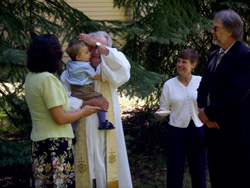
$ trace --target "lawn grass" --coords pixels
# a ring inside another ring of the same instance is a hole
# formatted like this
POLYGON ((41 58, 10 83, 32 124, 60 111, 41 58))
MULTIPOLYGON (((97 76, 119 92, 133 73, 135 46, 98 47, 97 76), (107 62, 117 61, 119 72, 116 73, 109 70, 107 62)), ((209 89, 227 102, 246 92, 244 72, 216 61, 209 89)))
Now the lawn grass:
MULTIPOLYGON (((129 159, 131 172, 133 183, 134 188, 167 188, 166 180, 167 178, 167 169, 165 161, 165 156, 164 154, 160 154, 149 156, 143 156, 143 154, 139 154, 141 155, 129 155, 129 159)), ((191 181, 191 177, 189 173, 189 169, 187 164, 185 170, 183 182, 183 188, 192 188, 191 181)), ((207 178, 206 185, 207 183, 207 188, 211 188, 210 181, 209 182, 208 172, 207 174, 207 178)))

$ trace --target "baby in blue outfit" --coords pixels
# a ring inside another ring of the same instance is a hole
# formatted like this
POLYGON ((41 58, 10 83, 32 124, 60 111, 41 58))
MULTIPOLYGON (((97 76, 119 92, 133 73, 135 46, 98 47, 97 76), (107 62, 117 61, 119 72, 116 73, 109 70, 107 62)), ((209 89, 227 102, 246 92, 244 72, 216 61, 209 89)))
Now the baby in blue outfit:
MULTIPOLYGON (((70 85, 72 94, 71 95, 71 96, 84 100, 88 100, 95 97, 102 97, 102 95, 94 90, 94 85, 93 80, 102 80, 101 75, 97 74, 96 74, 95 70, 91 65, 90 61, 91 53, 90 53, 87 45, 82 41, 77 41, 72 43, 71 43, 66 50, 67 54, 69 55, 71 59, 67 61, 67 65, 66 66, 67 70, 66 75, 66 80, 70 85)), ((99 130, 108 129, 113 129, 115 128, 112 123, 107 121, 106 118, 106 111, 101 110, 97 113, 100 123, 98 128, 99 130)))

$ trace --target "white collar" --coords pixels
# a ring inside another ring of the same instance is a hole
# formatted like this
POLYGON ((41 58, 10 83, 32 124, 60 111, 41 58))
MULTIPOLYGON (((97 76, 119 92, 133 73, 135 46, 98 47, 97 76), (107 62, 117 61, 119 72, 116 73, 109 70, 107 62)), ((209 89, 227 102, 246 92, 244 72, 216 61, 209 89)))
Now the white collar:
POLYGON ((224 52, 225 55, 231 48, 235 43, 236 41, 232 44, 230 44, 232 45, 225 50, 225 51, 221 48, 220 47, 219 54, 223 52, 224 52))

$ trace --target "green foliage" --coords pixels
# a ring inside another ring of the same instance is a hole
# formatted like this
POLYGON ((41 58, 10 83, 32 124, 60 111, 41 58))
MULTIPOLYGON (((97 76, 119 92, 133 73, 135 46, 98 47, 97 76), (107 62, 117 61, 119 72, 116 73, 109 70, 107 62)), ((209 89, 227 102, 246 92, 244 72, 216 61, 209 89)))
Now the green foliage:
POLYGON ((29 143, 28 141, 24 142, 18 143, 12 141, 4 140, 0 139, 0 167, 6 167, 21 166, 26 167, 30 165, 30 150, 29 143))
POLYGON ((129 148, 130 148, 131 141, 132 143, 134 140, 134 138, 129 135, 125 135, 125 141, 127 150, 127 154, 130 154, 131 152, 129 148))
POLYGON ((74 39, 78 36, 80 32, 88 32, 96 30, 100 27, 97 22, 91 20, 81 12, 77 10, 72 8, 63 0, 42 0, 44 1, 26 0, 21 1, 15 0, 2 0, 0 4, 1 10, 1 14, 0 21, 2 24, 1 30, 6 32, 1 32, 1 42, 5 42, 3 44, 14 47, 19 48, 25 49, 28 45, 31 39, 42 33, 53 33, 62 38, 62 42, 67 41, 74 39))
POLYGON ((157 109, 153 108, 145 107, 147 108, 136 108, 130 111, 128 111, 123 113, 126 117, 122 119, 125 134, 134 139, 128 141, 130 142, 129 147, 129 148, 131 155, 140 155, 137 157, 141 157, 145 155, 160 154, 164 153, 163 152, 162 148, 164 148, 165 142, 166 124, 168 120, 168 118, 164 118, 163 120, 159 121, 154 118, 154 113, 157 109))
POLYGON ((131 60, 130 61, 132 71, 131 72, 131 76, 130 81, 123 85, 119 87, 119 91, 124 91, 123 93, 132 97, 136 96, 140 98, 144 98, 148 97, 149 94, 154 93, 155 89, 155 84, 159 83, 164 77, 164 76, 151 71, 146 71, 145 68, 140 65, 137 64, 131 60))
POLYGON ((6 115, 1 117, 2 121, 7 118, 11 122, 10 127, 18 127, 21 134, 31 130, 30 129, 30 122, 29 113, 26 102, 24 100, 24 87, 23 87, 25 75, 26 75, 27 71, 25 64, 26 64, 26 55, 23 50, 15 49, 4 49, 0 55, 0 70, 1 74, 0 83, 0 110, 6 115))

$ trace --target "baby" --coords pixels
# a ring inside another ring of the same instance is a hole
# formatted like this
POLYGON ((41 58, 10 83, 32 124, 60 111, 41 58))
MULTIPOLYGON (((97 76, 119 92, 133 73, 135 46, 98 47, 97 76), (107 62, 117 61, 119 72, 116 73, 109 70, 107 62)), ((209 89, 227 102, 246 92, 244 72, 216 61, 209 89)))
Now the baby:
MULTIPOLYGON (((72 94, 71 95, 71 96, 84 100, 88 100, 95 97, 102 97, 102 95, 94 90, 94 85, 93 80, 102 80, 101 75, 96 74, 96 73, 90 62, 91 53, 90 53, 87 45, 82 41, 77 41, 72 43, 71 43, 66 50, 67 54, 69 55, 71 59, 67 61, 67 65, 66 66, 67 70, 66 75, 66 80, 70 85, 72 94)), ((106 111, 104 110, 99 110, 99 112, 97 112, 99 120, 99 125, 98 129, 100 130, 107 129, 113 129, 115 128, 112 123, 107 121, 106 118, 106 111)))

